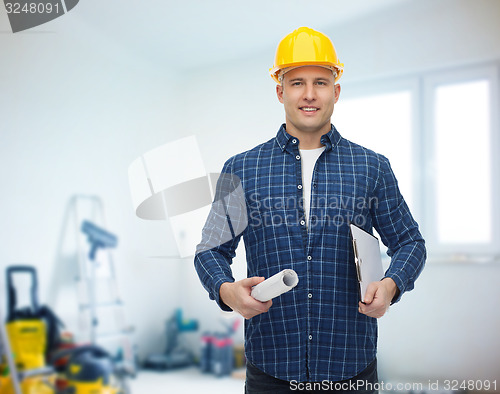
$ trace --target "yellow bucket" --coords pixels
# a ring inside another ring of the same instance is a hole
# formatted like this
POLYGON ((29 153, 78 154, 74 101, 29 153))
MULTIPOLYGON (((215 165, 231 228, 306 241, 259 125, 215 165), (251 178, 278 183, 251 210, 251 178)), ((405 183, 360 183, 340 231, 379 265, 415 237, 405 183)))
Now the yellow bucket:
POLYGON ((7 323, 6 326, 12 352, 14 356, 15 363, 19 370, 37 369, 45 366, 46 332, 45 323, 40 320, 34 319, 32 320, 17 320, 7 323))

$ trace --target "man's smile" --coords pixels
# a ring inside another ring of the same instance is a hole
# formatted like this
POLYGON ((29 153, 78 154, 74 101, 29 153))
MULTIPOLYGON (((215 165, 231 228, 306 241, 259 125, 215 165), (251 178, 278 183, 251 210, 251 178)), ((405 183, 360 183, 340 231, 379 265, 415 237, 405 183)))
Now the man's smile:
POLYGON ((302 107, 299 107, 300 110, 311 113, 315 112, 319 110, 319 108, 315 107, 306 106, 302 107))

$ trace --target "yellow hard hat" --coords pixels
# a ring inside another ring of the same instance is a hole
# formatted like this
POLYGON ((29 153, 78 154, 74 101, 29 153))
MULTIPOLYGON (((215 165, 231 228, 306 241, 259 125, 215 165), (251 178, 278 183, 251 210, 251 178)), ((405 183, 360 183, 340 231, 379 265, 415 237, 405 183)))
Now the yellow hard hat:
POLYGON ((283 38, 278 45, 273 66, 269 71, 272 78, 278 83, 280 83, 278 76, 281 70, 290 67, 296 67, 310 65, 315 65, 332 67, 336 72, 335 83, 342 76, 344 65, 339 62, 335 49, 330 39, 322 33, 307 27, 300 27, 283 38))

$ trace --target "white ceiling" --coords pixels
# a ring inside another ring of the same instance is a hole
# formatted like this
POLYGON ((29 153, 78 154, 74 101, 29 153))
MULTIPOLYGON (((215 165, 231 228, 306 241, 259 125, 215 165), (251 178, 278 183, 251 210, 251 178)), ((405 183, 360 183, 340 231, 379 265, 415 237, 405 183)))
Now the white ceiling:
MULTIPOLYGON (((384 9, 414 0, 256 0, 249 1, 223 0, 194 1, 150 0, 144 1, 122 0, 80 0, 79 4, 68 14, 60 18, 75 19, 124 47, 155 62, 166 64, 173 69, 186 69, 223 62, 271 48, 272 52, 283 36, 299 26, 307 26, 320 30, 333 27, 358 17, 374 14, 384 9)), ((50 22, 30 30, 49 30, 54 29, 50 22)))
POLYGON ((411 0, 317 0, 313 1, 295 0, 256 0, 248 1, 224 0, 192 1, 150 0, 146 1, 100 0, 82 0, 73 11, 84 22, 100 30, 125 46, 156 61, 169 63, 169 67, 187 69, 226 61, 270 48, 274 49, 281 38, 289 32, 300 26, 309 26, 320 30, 411 0))

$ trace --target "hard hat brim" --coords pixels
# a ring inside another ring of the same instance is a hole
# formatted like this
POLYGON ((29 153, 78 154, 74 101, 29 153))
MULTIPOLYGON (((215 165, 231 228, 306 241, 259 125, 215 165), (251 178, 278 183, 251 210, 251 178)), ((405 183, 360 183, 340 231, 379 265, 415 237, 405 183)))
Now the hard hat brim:
POLYGON ((278 77, 279 72, 284 69, 289 67, 293 67, 295 68, 305 66, 329 66, 335 68, 337 71, 337 75, 335 78, 335 83, 338 81, 343 73, 344 63, 317 62, 313 62, 309 61, 310 62, 304 62, 285 64, 273 67, 269 69, 270 76, 276 81, 276 83, 280 84, 278 77))

